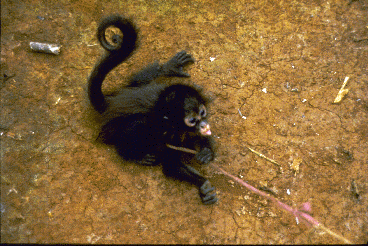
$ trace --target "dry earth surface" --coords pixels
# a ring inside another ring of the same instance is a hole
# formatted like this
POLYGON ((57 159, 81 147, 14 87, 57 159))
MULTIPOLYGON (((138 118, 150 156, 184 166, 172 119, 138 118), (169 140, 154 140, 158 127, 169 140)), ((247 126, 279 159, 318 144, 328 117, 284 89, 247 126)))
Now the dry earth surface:
POLYGON ((368 20, 368 0, 304 0, 178 1, 142 0, 112 1, 100 0, 22 1, 2 0, 1 8, 1 243, 155 243, 328 244, 342 243, 338 239, 304 224, 270 202, 242 187, 211 167, 201 169, 217 188, 219 202, 211 206, 202 205, 196 188, 189 184, 166 178, 159 167, 143 167, 120 159, 111 147, 95 143, 101 123, 86 101, 86 78, 103 51, 94 36, 100 19, 114 12, 132 17, 140 29, 140 46, 133 56, 109 75, 103 88, 107 92, 124 85, 125 78, 156 59, 163 62, 180 50, 188 50, 197 60, 189 69, 192 81, 202 86, 212 96, 211 122, 218 148, 215 165, 259 188, 272 191, 273 196, 296 209, 307 201, 312 205, 312 216, 328 228, 354 243, 365 243, 368 239, 368 20), (62 50, 59 56, 31 52, 29 46, 30 41, 62 44, 62 50), (340 103, 333 102, 346 76, 350 77, 346 87, 349 91, 340 103), (248 146, 279 162, 280 167, 252 153, 248 146))

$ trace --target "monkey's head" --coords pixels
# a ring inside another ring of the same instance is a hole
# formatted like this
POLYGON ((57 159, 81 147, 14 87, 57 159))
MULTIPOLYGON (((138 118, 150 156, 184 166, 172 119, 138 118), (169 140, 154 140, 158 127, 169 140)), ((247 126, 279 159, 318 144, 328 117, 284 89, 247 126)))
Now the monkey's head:
POLYGON ((156 106, 161 116, 169 127, 179 130, 196 133, 197 135, 206 136, 212 135, 211 134, 210 126, 207 121, 208 112, 207 111, 207 107, 208 100, 201 92, 201 90, 188 85, 176 84, 168 87, 162 92, 159 98, 159 101, 156 106))

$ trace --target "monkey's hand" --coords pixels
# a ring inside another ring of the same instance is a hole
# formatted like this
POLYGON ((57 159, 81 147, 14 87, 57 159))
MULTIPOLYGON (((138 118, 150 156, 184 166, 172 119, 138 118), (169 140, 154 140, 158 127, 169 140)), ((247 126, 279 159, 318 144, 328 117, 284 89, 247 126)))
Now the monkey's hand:
POLYGON ((189 54, 186 53, 186 51, 181 51, 176 54, 173 58, 164 64, 162 66, 162 71, 164 75, 170 77, 170 76, 185 77, 190 77, 189 73, 183 72, 183 68, 186 64, 194 62, 194 58, 189 54))
POLYGON ((202 149, 196 154, 196 159, 200 162, 206 164, 213 160, 214 158, 214 152, 209 148, 206 147, 202 149))
POLYGON ((200 196, 202 200, 203 204, 208 205, 216 203, 218 200, 218 199, 215 192, 213 192, 215 189, 216 188, 211 185, 210 181, 206 180, 200 188, 199 190, 200 196))

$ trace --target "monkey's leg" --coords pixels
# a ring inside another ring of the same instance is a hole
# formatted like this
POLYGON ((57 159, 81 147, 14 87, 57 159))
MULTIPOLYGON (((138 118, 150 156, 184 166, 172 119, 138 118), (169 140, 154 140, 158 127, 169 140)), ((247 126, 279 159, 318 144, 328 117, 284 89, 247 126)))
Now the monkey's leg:
POLYGON ((194 63, 194 58, 189 54, 185 52, 187 51, 182 51, 180 52, 179 52, 174 56, 166 63, 162 65, 162 76, 166 76, 171 77, 175 76, 178 77, 190 77, 189 73, 183 72, 183 67, 189 63, 194 63))
POLYGON ((183 72, 183 67, 189 63, 195 62, 194 61, 193 57, 185 51, 179 52, 166 63, 162 65, 155 63, 148 66, 142 70, 132 77, 128 86, 133 87, 139 87, 148 84, 157 78, 162 76, 169 77, 175 77, 173 76, 182 77, 187 77, 191 76, 187 73, 183 72))
POLYGON ((146 85, 153 81, 155 79, 161 76, 161 65, 158 64, 160 63, 155 63, 148 66, 142 70, 132 77, 128 86, 133 87, 138 87, 146 85))
POLYGON ((203 203, 207 205, 208 204, 212 204, 218 201, 218 198, 216 197, 216 193, 212 192, 216 189, 211 184, 209 180, 200 175, 198 171, 191 167, 181 163, 177 166, 171 166, 163 165, 163 171, 165 175, 185 181, 189 182, 199 187, 199 192, 203 203))

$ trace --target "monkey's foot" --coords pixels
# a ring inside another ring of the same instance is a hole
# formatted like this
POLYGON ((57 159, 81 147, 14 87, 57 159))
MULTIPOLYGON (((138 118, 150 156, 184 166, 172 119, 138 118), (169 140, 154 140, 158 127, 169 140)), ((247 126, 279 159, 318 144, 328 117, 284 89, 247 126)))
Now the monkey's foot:
POLYGON ((146 154, 142 159, 137 162, 141 165, 145 165, 148 166, 157 165, 156 159, 156 155, 146 154))
POLYGON ((218 199, 215 192, 213 192, 215 189, 208 180, 207 181, 206 180, 202 186, 201 186, 199 190, 201 199, 202 199, 203 204, 208 205, 216 203, 218 200, 218 199))
POLYGON ((177 53, 174 57, 162 66, 162 69, 165 76, 190 77, 189 73, 183 72, 183 68, 186 64, 194 62, 194 58, 189 54, 184 51, 182 51, 177 53))

